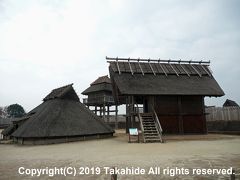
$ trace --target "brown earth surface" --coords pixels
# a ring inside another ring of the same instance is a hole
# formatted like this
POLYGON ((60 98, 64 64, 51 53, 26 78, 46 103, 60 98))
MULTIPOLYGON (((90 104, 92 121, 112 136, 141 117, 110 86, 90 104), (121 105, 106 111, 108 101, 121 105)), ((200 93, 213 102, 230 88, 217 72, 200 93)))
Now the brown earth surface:
MULTIPOLYGON (((79 173, 79 167, 98 167, 102 170, 100 175, 78 175, 74 178, 71 174, 66 176, 60 175, 50 177, 47 175, 41 175, 39 179, 111 179, 111 175, 105 173, 104 167, 133 168, 140 167, 147 172, 143 175, 118 175, 118 179, 137 179, 135 180, 147 179, 229 179, 231 175, 200 175, 192 174, 192 170, 196 168, 213 169, 228 169, 231 167, 236 170, 236 174, 240 173, 240 136, 219 134, 197 135, 173 136, 164 136, 165 143, 128 143, 128 136, 121 130, 116 132, 113 138, 97 140, 75 142, 69 143, 46 145, 25 146, 13 144, 0 144, 0 179, 34 179, 36 176, 19 175, 18 171, 20 167, 29 168, 40 168, 42 169, 58 167, 74 167, 79 173), (184 168, 190 171, 190 175, 179 175, 171 176, 168 174, 162 175, 163 169, 171 168, 172 173, 177 168, 179 169, 184 168), (150 167, 160 167, 160 174, 157 175, 147 174, 150 167)), ((237 180, 240 176, 236 175, 237 180)))

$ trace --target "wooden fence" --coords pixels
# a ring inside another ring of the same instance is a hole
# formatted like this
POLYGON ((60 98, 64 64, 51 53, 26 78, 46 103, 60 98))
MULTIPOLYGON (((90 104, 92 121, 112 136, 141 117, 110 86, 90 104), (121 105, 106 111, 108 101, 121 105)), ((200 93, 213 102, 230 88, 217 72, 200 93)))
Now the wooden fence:
POLYGON ((240 121, 240 107, 237 107, 233 106, 231 107, 208 107, 205 109, 206 115, 206 120, 209 121, 240 121))

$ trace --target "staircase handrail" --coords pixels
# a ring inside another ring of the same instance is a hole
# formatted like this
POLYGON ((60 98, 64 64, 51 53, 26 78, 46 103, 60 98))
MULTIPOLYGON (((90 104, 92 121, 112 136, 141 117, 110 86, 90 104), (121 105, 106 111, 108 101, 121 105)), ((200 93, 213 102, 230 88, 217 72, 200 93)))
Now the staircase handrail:
POLYGON ((163 142, 162 137, 162 132, 163 132, 160 122, 156 113, 154 109, 153 111, 154 111, 155 118, 155 122, 156 122, 159 133, 161 142, 163 142))
POLYGON ((155 118, 154 117, 157 127, 157 128, 159 132, 161 142, 163 142, 162 137, 162 133, 163 131, 158 117, 153 105, 152 104, 152 108, 155 118))
MULTIPOLYGON (((141 132, 142 130, 142 135, 144 143, 146 142, 145 139, 144 134, 144 130, 143 125, 142 118, 139 112, 139 110, 137 113, 140 124, 141 132)), ((138 110, 138 106, 137 104, 137 108, 138 110)))

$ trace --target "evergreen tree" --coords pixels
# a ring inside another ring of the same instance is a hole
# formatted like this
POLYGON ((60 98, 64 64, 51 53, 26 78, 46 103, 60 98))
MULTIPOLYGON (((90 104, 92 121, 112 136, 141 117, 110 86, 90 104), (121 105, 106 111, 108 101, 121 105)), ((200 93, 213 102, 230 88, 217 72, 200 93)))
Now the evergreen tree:
POLYGON ((18 118, 23 116, 24 114, 25 116, 25 111, 21 105, 17 104, 13 104, 9 106, 8 105, 7 110, 8 116, 12 118, 18 118))

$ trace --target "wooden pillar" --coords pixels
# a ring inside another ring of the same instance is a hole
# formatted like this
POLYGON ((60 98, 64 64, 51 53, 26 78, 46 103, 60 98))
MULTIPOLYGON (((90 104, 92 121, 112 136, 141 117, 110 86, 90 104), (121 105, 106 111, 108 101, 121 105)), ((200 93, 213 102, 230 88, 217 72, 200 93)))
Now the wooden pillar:
POLYGON ((133 129, 135 120, 135 116, 134 112, 135 114, 134 109, 134 96, 131 96, 130 100, 131 102, 130 109, 131 107, 131 113, 130 111, 131 115, 131 126, 133 129))
POLYGON ((100 106, 100 116, 102 116, 102 106, 100 106))
POLYGON ((115 129, 118 129, 118 107, 119 106, 115 105, 115 129))
POLYGON ((178 105, 178 116, 179 130, 179 134, 184 134, 183 120, 182 113, 182 109, 181 96, 179 96, 177 97, 178 105))
POLYGON ((110 116, 109 118, 110 114, 110 111, 109 113, 110 109, 108 104, 107 109, 107 122, 109 123, 110 118, 109 120, 110 116))
POLYGON ((127 96, 126 99, 126 133, 129 133, 129 96, 127 96))
POLYGON ((95 104, 95 113, 97 116, 97 106, 95 104))
POLYGON ((207 131, 206 116, 205 111, 204 96, 201 97, 202 103, 202 119, 203 123, 202 121, 203 127, 203 133, 205 134, 209 133, 207 131))
POLYGON ((105 109, 106 111, 105 106, 105 102, 103 105, 103 119, 105 122, 105 109))

